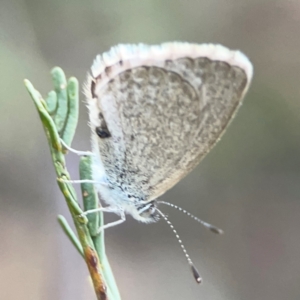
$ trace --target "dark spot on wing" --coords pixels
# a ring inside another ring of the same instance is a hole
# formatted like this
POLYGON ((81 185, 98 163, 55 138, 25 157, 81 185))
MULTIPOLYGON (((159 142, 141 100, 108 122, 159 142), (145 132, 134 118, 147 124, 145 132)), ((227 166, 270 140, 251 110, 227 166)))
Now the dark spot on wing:
POLYGON ((91 93, 93 98, 96 98, 95 90, 96 82, 93 80, 91 84, 91 93))
POLYGON ((106 75, 109 76, 111 72, 111 67, 106 67, 105 70, 106 75))
POLYGON ((111 137, 111 135, 107 126, 106 122, 102 113, 101 111, 99 114, 100 126, 96 127, 96 129, 95 130, 97 135, 101 138, 107 138, 111 137))
POLYGON ((111 135, 107 127, 106 128, 99 126, 98 128, 97 126, 95 130, 97 135, 101 138, 107 138, 111 137, 111 135))

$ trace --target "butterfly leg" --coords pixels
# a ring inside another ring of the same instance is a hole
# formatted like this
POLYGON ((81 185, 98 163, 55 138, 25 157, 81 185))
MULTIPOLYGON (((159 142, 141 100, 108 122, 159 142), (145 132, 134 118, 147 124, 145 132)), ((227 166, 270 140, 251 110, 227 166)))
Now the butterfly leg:
POLYGON ((104 186, 108 186, 108 183, 103 181, 99 182, 101 181, 96 181, 91 179, 87 179, 73 180, 67 180, 63 178, 58 178, 59 181, 66 183, 78 184, 85 183, 96 184, 100 184, 104 186))
POLYGON ((93 155, 95 154, 90 151, 79 151, 72 148, 67 145, 63 140, 62 138, 61 141, 61 142, 64 147, 71 152, 72 152, 80 156, 95 156, 93 155))
POLYGON ((116 221, 106 224, 102 226, 97 230, 97 234, 101 233, 101 231, 110 227, 116 226, 122 223, 126 220, 125 213, 123 209, 118 207, 112 207, 108 206, 110 207, 101 207, 94 209, 86 211, 80 215, 82 216, 89 215, 87 214, 98 212, 108 212, 115 213, 119 215, 120 215, 120 219, 116 221))
POLYGON ((125 212, 120 208, 118 207, 109 206, 107 207, 99 207, 94 209, 88 210, 82 213, 81 216, 85 216, 92 213, 99 212, 106 212, 117 213, 115 214, 122 215, 120 214, 125 212))
POLYGON ((121 218, 118 220, 104 225, 98 228, 97 233, 98 234, 99 234, 103 231, 102 230, 112 227, 116 226, 126 221, 126 217, 124 211, 120 211, 119 213, 121 218))

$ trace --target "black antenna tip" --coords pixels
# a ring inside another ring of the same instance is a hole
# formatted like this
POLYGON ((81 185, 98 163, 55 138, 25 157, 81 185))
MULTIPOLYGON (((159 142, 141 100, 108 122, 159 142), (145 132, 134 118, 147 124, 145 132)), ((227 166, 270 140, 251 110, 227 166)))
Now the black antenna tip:
POLYGON ((189 265, 191 266, 191 269, 194 277, 197 283, 200 284, 202 281, 202 279, 198 271, 193 264, 189 265))
POLYGON ((223 230, 213 226, 211 226, 209 227, 210 231, 211 231, 216 234, 220 234, 220 235, 224 233, 224 231, 223 230))

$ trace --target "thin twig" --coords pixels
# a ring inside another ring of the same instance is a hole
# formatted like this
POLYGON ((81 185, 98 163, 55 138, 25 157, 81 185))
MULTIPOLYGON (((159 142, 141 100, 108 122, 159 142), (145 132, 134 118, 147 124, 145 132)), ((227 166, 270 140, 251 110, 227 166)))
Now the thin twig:
MULTIPOLYGON (((121 300, 120 295, 116 284, 108 261, 105 253, 104 232, 96 236, 96 229, 103 224, 103 216, 101 213, 97 214, 92 214, 87 217, 81 215, 83 211, 80 206, 73 186, 64 181, 71 179, 67 170, 64 155, 66 151, 60 141, 61 137, 65 143, 70 146, 74 136, 78 119, 78 82, 76 78, 71 78, 67 81, 64 73, 60 68, 56 67, 51 72, 54 88, 48 95, 46 102, 29 81, 25 79, 25 85, 30 95, 33 100, 43 125, 47 138, 53 162, 57 176, 57 182, 69 208, 78 236, 78 240, 66 220, 61 216, 57 217, 64 231, 80 254, 83 256, 87 264, 98 300, 121 300)), ((98 207, 99 203, 96 192, 93 185, 87 183, 82 185, 82 194, 84 201, 84 210, 98 207)), ((83 157, 80 163, 80 171, 81 179, 91 179, 91 160, 83 157)))

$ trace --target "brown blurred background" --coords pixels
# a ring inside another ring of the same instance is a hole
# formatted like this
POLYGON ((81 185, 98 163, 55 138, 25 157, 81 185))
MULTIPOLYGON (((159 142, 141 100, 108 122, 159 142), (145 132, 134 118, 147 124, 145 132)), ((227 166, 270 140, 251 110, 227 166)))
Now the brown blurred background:
MULTIPOLYGON (((95 299, 84 263, 62 232, 56 221, 56 214, 69 215, 63 198, 58 190, 44 134, 37 113, 23 85, 23 78, 29 78, 41 92, 46 93, 51 89, 49 70, 56 65, 61 66, 69 76, 74 75, 82 82, 96 54, 101 53, 117 43, 145 43, 156 44, 165 41, 179 40, 201 43, 207 42, 220 43, 234 49, 241 49, 254 63, 254 81, 239 113, 222 140, 194 172, 161 198, 179 205, 225 230, 225 236, 215 236, 185 216, 166 207, 161 208, 170 216, 204 280, 202 286, 196 285, 176 239, 163 221, 153 225, 140 224, 130 218, 124 225, 109 229, 106 235, 107 250, 123 299, 168 299, 251 300, 256 299, 273 300, 288 299, 295 300, 300 298, 300 154, 300 2, 285 0, 178 0, 160 1, 48 0, 0 0, 0 145, 0 299, 10 300, 21 299, 38 300, 95 299)), ((81 104, 78 130, 73 146, 78 149, 89 149, 89 133, 86 108, 81 104)), ((74 179, 78 178, 78 157, 68 155, 69 168, 74 179)))

